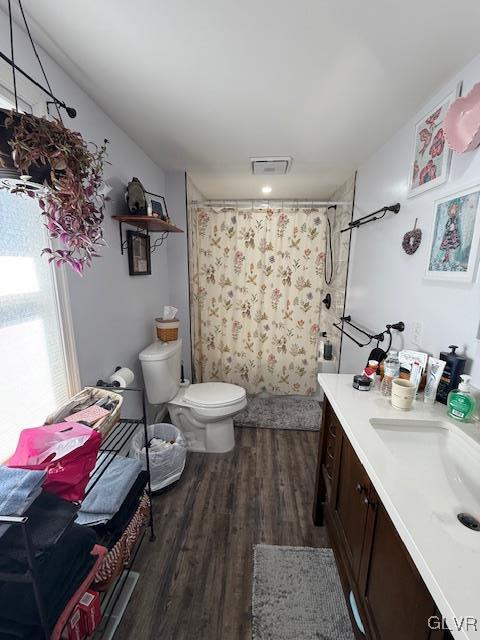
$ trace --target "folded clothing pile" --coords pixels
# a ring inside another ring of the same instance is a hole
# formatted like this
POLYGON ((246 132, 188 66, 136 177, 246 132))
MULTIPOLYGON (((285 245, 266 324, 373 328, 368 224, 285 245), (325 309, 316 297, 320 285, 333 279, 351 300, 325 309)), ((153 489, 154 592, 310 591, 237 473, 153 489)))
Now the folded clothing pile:
POLYGON ((109 453, 101 453, 98 458, 96 469, 93 474, 91 483, 87 488, 87 494, 77 517, 77 522, 90 527, 97 533, 98 540, 109 549, 95 578, 94 588, 98 590, 107 590, 129 561, 134 548, 149 519, 150 503, 145 491, 149 475, 143 470, 140 462, 131 458, 117 457, 109 460, 109 453))
POLYGON ((113 548, 114 546, 124 533, 133 517, 138 509, 140 502, 143 497, 148 480, 148 475, 146 471, 141 471, 121 505, 119 509, 111 519, 106 523, 99 524, 92 527, 102 544, 109 549, 113 548))
MULTIPOLYGON (((52 494, 42 493, 26 512, 29 529, 34 543, 38 578, 37 583, 45 607, 48 627, 52 630, 69 601, 95 565, 96 556, 91 553, 96 543, 96 534, 90 528, 77 525, 73 521, 78 507, 52 494)), ((41 623, 31 583, 5 582, 0 580, 0 638, 28 638, 32 640, 37 637, 42 637, 41 623)), ((0 572, 23 573, 28 566, 24 548, 19 539, 18 527, 12 527, 0 540, 0 572)))
MULTIPOLYGON (((95 563, 95 557, 90 554, 96 541, 96 535, 88 529, 74 526, 73 522, 79 507, 55 495, 42 490, 42 484, 46 477, 46 471, 30 470, 0 466, 0 514, 23 516, 27 518, 27 527, 38 570, 38 588, 46 611, 48 627, 51 631, 67 603, 95 563)), ((44 637, 38 610, 34 596, 33 585, 29 582, 0 581, 0 638, 29 638, 44 637)), ((28 569, 26 550, 20 525, 1 525, 0 550, 0 573, 23 575, 28 569)))
MULTIPOLYGON (((4 466, 0 466, 0 516, 23 516, 29 507, 41 493, 42 489, 42 484, 46 476, 46 471, 39 471, 11 468, 4 466)), ((0 537, 8 530, 9 525, 0 524, 0 537)))
POLYGON ((141 463, 130 458, 116 457, 108 453, 100 453, 97 459, 96 466, 92 474, 92 478, 86 489, 86 496, 77 517, 77 523, 91 526, 109 522, 119 510, 142 470, 141 463))
MULTIPOLYGON (((34 552, 35 558, 39 558, 44 552, 49 550, 62 541, 62 537, 70 532, 79 506, 50 493, 43 491, 40 495, 24 514, 28 519, 28 531, 34 552)), ((12 526, 0 540, 0 571, 19 572, 25 571, 27 567, 24 541, 18 526, 12 526)))

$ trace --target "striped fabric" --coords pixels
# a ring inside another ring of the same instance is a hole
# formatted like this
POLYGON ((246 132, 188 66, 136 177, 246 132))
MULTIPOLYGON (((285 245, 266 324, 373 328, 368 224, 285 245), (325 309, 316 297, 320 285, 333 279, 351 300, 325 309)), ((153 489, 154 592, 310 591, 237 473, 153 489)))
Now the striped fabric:
POLYGON ((150 499, 145 491, 139 503, 138 508, 121 537, 105 557, 102 564, 95 577, 94 584, 94 588, 101 591, 107 590, 120 573, 128 564, 130 560, 132 552, 144 528, 149 521, 150 515, 150 499))

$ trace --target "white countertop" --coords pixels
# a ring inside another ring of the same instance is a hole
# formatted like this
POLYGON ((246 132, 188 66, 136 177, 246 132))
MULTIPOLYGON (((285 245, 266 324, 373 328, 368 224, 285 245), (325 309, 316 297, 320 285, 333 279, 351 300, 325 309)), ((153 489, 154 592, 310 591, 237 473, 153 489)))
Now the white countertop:
POLYGON ((353 374, 318 374, 318 380, 343 427, 345 432, 358 456, 438 607, 450 627, 455 638, 461 640, 480 640, 480 532, 471 531, 461 525, 451 513, 446 517, 452 520, 445 524, 445 514, 436 513, 411 481, 408 467, 398 464, 375 428, 370 423, 370 419, 394 419, 439 420, 453 424, 452 428, 472 438, 476 443, 480 443, 480 426, 476 423, 463 425, 448 418, 445 405, 438 403, 429 405, 417 400, 412 410, 407 412, 398 411, 391 406, 390 401, 377 391, 361 392, 352 387, 353 374), (477 631, 471 624, 469 629, 455 629, 453 620, 468 616, 478 618, 477 631))

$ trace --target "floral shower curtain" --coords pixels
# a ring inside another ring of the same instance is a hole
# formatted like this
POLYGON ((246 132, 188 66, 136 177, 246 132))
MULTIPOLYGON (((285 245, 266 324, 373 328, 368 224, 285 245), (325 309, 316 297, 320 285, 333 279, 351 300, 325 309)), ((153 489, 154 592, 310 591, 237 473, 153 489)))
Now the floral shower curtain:
POLYGON ((200 208, 192 204, 189 208, 189 241, 192 335, 194 376, 197 382, 217 380, 242 385, 250 394, 265 391, 277 394, 313 394, 316 389, 316 364, 321 292, 324 264, 325 215, 317 209, 264 209, 200 208))

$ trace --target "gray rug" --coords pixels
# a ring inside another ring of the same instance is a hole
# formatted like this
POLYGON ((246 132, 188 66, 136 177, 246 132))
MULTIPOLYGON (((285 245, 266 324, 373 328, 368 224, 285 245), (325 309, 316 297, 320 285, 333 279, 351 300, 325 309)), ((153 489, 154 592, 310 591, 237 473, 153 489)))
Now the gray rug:
POLYGON ((247 407, 234 418, 234 426, 245 427, 316 431, 320 430, 321 406, 318 401, 310 398, 294 398, 287 396, 275 396, 271 397, 249 396, 247 407))
POLYGON ((252 634, 254 640, 355 640, 332 550, 315 548, 259 545, 254 547, 254 575, 252 601, 253 627, 252 634))

